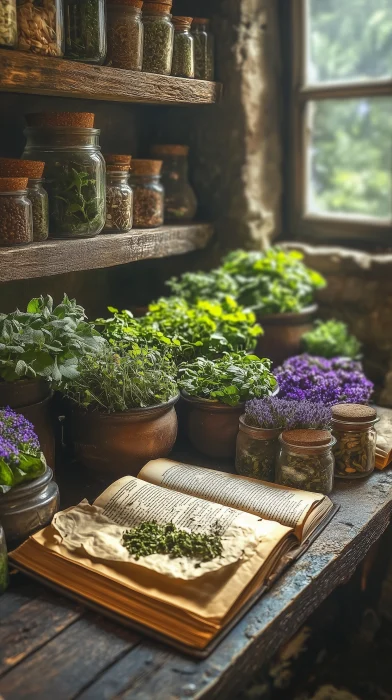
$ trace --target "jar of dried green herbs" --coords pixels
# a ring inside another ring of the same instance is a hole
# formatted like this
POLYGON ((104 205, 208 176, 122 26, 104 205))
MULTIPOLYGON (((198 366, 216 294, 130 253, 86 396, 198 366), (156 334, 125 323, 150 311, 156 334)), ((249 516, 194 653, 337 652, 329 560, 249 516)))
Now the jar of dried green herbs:
POLYGON ((66 58, 77 61, 94 64, 102 64, 106 56, 106 25, 105 0, 65 0, 64 4, 65 16, 65 54, 66 58))
POLYGON ((4 178, 0 177, 0 246, 11 246, 30 243, 33 241, 33 229, 32 206, 30 201, 27 196, 27 178, 4 178))
POLYGON ((161 159, 163 163, 162 172, 162 181, 165 192, 165 220, 169 222, 183 222, 190 221, 195 217, 197 209, 197 200, 194 191, 189 182, 188 175, 188 161, 189 147, 185 145, 171 144, 154 145, 151 149, 151 154, 155 157, 161 159))
POLYGON ((214 80, 214 37, 209 28, 209 20, 205 18, 194 18, 192 25, 192 34, 194 38, 195 68, 195 78, 203 80, 214 80))
POLYGON ((133 221, 133 191, 129 184, 129 167, 123 166, 113 166, 107 165, 106 184, 106 220, 104 229, 104 233, 124 233, 132 229, 133 221))
POLYGON ((142 0, 108 0, 107 11, 107 39, 108 43, 107 60, 107 64, 113 67, 118 68, 137 71, 141 71, 143 58, 143 43, 144 31, 141 10, 143 4, 142 0))
POLYGON ((47 240, 49 233, 49 204, 48 195, 43 185, 43 179, 37 179, 28 179, 28 188, 27 193, 32 205, 33 225, 33 240, 37 242, 47 240))
POLYGON ((5 591, 8 585, 8 560, 7 549, 4 531, 0 523, 0 595, 5 591))
POLYGON ((145 3, 143 7, 144 40, 143 55, 143 71, 146 72, 167 75, 171 75, 173 53, 174 33, 174 28, 171 19, 171 5, 160 3, 145 3))
POLYGON ((16 4, 16 0, 0 0, 0 46, 11 48, 15 47, 17 40, 17 23, 16 4))
POLYGON ((332 449, 336 442, 329 430, 300 429, 284 431, 279 438, 280 444, 280 451, 277 462, 275 478, 276 483, 301 490, 328 494, 332 491, 334 475, 334 458, 332 449))
POLYGON ((194 39, 190 31, 192 21, 192 17, 177 16, 173 16, 172 20, 175 32, 174 35, 174 40, 172 66, 172 75, 177 77, 194 78, 195 72, 194 49, 194 39))
POLYGON ((133 191, 134 199, 133 222, 135 228, 154 228, 160 226, 164 223, 164 189, 162 185, 160 176, 162 165, 162 161, 152 160, 133 160, 130 181, 133 191))
POLYGON ((376 445, 377 435, 375 425, 378 419, 376 410, 372 407, 359 404, 338 404, 332 407, 332 430, 337 442, 334 449, 335 461, 335 474, 336 478, 356 479, 365 477, 372 473, 375 467, 376 445))
POLYGON ((238 474, 248 477, 270 482, 274 482, 277 456, 279 451, 279 443, 278 439, 282 429, 266 429, 250 426, 246 424, 246 418, 244 414, 239 420, 239 432, 237 436, 235 468, 238 474))

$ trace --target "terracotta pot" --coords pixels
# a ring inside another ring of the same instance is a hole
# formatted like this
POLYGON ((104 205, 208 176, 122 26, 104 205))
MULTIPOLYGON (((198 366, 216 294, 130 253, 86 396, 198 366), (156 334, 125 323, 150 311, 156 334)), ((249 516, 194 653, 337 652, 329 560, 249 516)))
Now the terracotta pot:
POLYGON ((72 414, 72 437, 76 456, 83 465, 99 472, 112 473, 114 478, 129 475, 136 475, 149 460, 167 456, 173 448, 177 434, 177 420, 175 405, 179 397, 177 396, 167 403, 152 407, 135 409, 122 413, 107 414, 96 412, 85 412, 74 408, 72 414))
POLYGON ((182 391, 182 399, 186 405, 184 413, 184 425, 187 436, 194 447, 200 452, 210 457, 223 458, 230 458, 235 456, 236 440, 239 427, 239 418, 244 412, 245 402, 235 406, 229 406, 217 401, 192 397, 182 391))
POLYGON ((42 379, 38 380, 27 379, 23 379, 13 382, 8 382, 0 381, 0 406, 8 406, 13 409, 15 409, 43 401, 46 398, 51 394, 51 389, 49 383, 42 379))
POLYGON ((313 318, 318 309, 318 305, 314 304, 297 313, 288 313, 260 316, 256 319, 264 329, 264 335, 259 338, 256 351, 257 355, 272 359, 274 367, 278 366, 286 359, 301 352, 301 339, 304 333, 311 330, 313 318))

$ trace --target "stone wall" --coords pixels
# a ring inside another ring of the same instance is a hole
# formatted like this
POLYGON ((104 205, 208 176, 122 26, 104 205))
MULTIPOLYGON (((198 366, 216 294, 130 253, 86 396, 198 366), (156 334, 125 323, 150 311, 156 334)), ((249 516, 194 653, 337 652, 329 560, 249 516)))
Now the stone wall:
POLYGON ((373 255, 358 251, 334 247, 314 246, 298 243, 286 243, 285 247, 299 250, 304 253, 306 263, 323 274, 327 278, 328 286, 319 292, 320 316, 325 318, 334 317, 346 321, 352 332, 360 339, 364 346, 364 361, 366 373, 376 384, 376 399, 381 405, 392 406, 392 254, 373 255))

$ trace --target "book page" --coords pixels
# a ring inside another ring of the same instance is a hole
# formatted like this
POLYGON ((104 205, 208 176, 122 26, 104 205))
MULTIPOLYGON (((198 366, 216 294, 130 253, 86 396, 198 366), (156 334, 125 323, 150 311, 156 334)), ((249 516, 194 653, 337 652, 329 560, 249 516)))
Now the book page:
POLYGON ((139 473, 138 478, 148 482, 160 485, 168 489, 178 491, 244 511, 295 529, 302 525, 307 515, 317 503, 323 501, 325 497, 321 494, 301 491, 244 477, 233 475, 204 468, 178 463, 164 459, 150 461, 139 473))

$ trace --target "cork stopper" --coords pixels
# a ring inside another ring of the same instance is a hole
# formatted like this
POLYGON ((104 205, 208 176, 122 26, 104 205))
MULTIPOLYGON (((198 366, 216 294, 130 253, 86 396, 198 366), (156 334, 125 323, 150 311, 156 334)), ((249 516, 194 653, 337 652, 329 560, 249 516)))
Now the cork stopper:
POLYGON ((154 2, 152 3, 144 1, 143 8, 143 13, 147 15, 150 13, 153 14, 170 14, 172 6, 172 2, 171 1, 167 3, 163 2, 157 3, 154 2))
POLYGON ((153 156, 162 157, 166 155, 170 155, 187 156, 189 153, 189 146, 185 145, 171 144, 156 144, 151 147, 151 153, 153 156))
POLYGON ((162 165, 162 161, 158 160, 137 159, 133 160, 131 172, 136 175, 159 175, 161 171, 162 165))
POLYGON ((176 30, 186 29, 190 29, 192 22, 193 18, 191 17, 179 16, 172 16, 172 22, 176 30))
POLYGON ((77 112, 39 112, 28 114, 25 116, 28 126, 39 127, 68 127, 93 128, 94 126, 95 115, 93 113, 77 112))
POLYGON ((209 25, 210 21, 208 18, 195 17, 194 19, 193 17, 192 25, 209 25))
POLYGON ((349 422, 366 422, 374 420, 377 416, 377 411, 372 407, 365 405, 344 403, 346 404, 336 404, 331 410, 333 419, 346 421, 349 422))
POLYGON ((28 182, 28 178, 8 178, 0 177, 0 192, 4 193, 5 192, 13 192, 27 190, 28 182))
POLYGON ((0 157, 0 177, 9 177, 11 178, 26 177, 30 179, 38 179, 42 178, 45 165, 45 162, 16 159, 6 158, 0 157))
POLYGON ((331 435, 329 431, 325 430, 301 429, 299 430, 290 430, 282 432, 282 440, 286 443, 290 445, 308 447, 314 447, 328 445, 331 441, 331 435))
POLYGON ((131 168, 127 165, 122 165, 114 164, 112 165, 107 163, 106 168, 107 173, 125 172, 129 173, 130 169, 131 168))
POLYGON ((107 154, 106 154, 104 154, 105 161, 107 166, 119 165, 120 166, 127 166, 129 170, 131 164, 132 156, 130 155, 107 154))
POLYGON ((113 5, 130 6, 138 9, 142 9, 143 5, 143 0, 107 0, 108 4, 109 5, 113 5))

